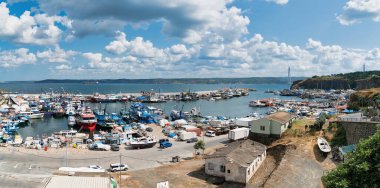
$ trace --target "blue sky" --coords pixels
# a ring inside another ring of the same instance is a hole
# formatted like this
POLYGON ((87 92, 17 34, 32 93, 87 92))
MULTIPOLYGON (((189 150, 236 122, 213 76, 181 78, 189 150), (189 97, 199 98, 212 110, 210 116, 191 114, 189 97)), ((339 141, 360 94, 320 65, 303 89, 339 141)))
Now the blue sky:
POLYGON ((191 77, 241 77, 264 76, 286 76, 288 65, 292 70, 292 75, 303 76, 359 71, 365 62, 367 70, 376 70, 380 58, 380 36, 380 0, 338 0, 334 1, 324 0, 313 1, 309 0, 197 0, 191 1, 181 0, 168 2, 164 0, 120 0, 114 1, 100 0, 96 1, 86 0, 39 0, 33 1, 12 0, 0 2, 0 81, 15 80, 38 80, 50 78, 88 79, 105 78, 168 78, 191 77))

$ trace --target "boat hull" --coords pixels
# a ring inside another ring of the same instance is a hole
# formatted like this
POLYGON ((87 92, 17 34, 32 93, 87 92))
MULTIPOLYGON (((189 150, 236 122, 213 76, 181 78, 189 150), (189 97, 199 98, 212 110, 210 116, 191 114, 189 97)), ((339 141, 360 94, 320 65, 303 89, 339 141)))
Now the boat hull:
POLYGON ((31 119, 40 119, 44 117, 44 113, 40 113, 38 114, 33 114, 28 117, 31 119))
POLYGON ((97 122, 79 122, 78 124, 81 129, 84 130, 92 132, 95 131, 97 122))
POLYGON ((319 137, 317 140, 317 144, 321 152, 322 151, 323 153, 327 153, 331 152, 331 148, 328 143, 324 138, 319 137))
POLYGON ((148 143, 131 143, 132 148, 137 149, 147 148, 151 148, 157 144, 157 142, 152 142, 148 143))

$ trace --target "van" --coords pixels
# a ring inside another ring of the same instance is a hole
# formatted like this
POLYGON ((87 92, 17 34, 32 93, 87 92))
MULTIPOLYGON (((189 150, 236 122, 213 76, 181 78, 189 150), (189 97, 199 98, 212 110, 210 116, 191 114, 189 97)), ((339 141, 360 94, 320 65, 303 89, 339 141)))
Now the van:
POLYGON ((114 164, 110 164, 110 170, 111 172, 120 171, 124 171, 128 170, 128 165, 124 164, 116 163, 114 164))
POLYGON ((206 131, 206 134, 204 135, 211 137, 215 137, 216 135, 215 131, 211 131, 210 130, 206 131))

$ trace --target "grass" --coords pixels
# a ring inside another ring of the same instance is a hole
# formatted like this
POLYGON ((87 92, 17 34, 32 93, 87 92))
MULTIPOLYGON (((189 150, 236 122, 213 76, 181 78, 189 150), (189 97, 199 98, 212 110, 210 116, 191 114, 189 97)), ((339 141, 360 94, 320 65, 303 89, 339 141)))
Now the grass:
POLYGON ((294 121, 292 125, 292 129, 300 129, 304 130, 305 129, 305 125, 313 125, 315 121, 315 119, 303 118, 304 119, 299 119, 294 121))

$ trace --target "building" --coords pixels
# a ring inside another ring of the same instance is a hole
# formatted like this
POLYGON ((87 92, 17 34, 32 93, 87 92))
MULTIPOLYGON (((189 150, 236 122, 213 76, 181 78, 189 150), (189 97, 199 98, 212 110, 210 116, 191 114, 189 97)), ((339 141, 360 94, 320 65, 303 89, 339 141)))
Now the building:
POLYGON ((250 140, 243 140, 245 141, 240 141, 229 143, 226 147, 219 149, 214 153, 210 155, 205 156, 205 174, 221 177, 228 181, 246 184, 255 173, 265 159, 266 157, 266 146, 257 142, 250 140))
POLYGON ((67 176, 52 176, 48 181, 45 186, 42 187, 47 188, 116 188, 117 186, 116 182, 112 181, 111 178, 107 177, 97 177, 67 176))
POLYGON ((253 135, 257 134, 262 135, 275 137, 280 138, 287 128, 291 125, 295 118, 295 116, 287 112, 277 112, 275 113, 267 116, 263 118, 261 118, 252 122, 251 133, 252 131, 253 135))
POLYGON ((344 146, 338 148, 339 152, 338 155, 339 153, 339 158, 344 161, 345 160, 345 156, 349 153, 354 152, 356 149, 356 145, 354 144, 350 144, 352 145, 344 146))

